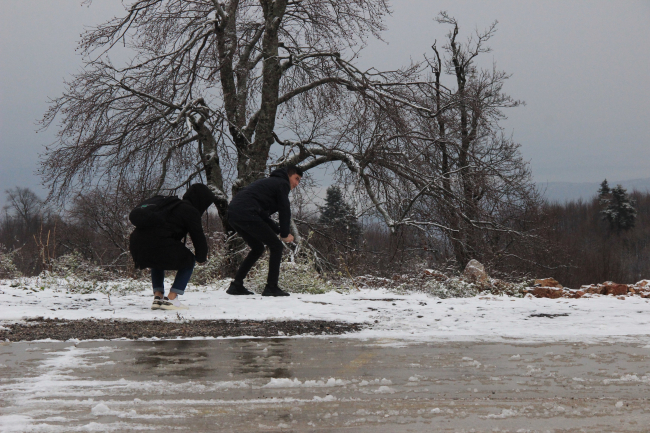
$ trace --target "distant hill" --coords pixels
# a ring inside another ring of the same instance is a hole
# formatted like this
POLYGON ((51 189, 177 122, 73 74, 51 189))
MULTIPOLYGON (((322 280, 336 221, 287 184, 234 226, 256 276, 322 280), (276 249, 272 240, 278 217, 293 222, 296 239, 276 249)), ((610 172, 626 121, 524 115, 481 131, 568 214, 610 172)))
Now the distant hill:
MULTIPOLYGON (((600 182, 593 183, 587 182, 583 183, 561 182, 548 182, 536 184, 540 190, 550 202, 557 202, 562 203, 568 201, 581 199, 584 201, 589 200, 595 196, 600 186, 600 182)), ((642 192, 650 192, 650 178, 638 179, 620 181, 608 181, 610 188, 620 184, 629 192, 636 190, 642 192)))

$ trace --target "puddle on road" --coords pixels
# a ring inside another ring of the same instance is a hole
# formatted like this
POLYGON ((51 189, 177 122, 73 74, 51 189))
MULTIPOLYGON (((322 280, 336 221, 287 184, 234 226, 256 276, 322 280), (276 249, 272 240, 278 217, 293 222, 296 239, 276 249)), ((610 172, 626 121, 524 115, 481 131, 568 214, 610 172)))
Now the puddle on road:
POLYGON ((13 431, 27 431, 36 425, 53 432, 89 428, 121 431, 131 429, 214 431, 217 425, 222 431, 338 431, 345 428, 376 433, 383 431, 475 431, 510 430, 585 429, 591 431, 643 431, 650 421, 646 398, 650 389, 650 348, 631 344, 557 344, 439 343, 401 345, 377 340, 306 338, 85 342, 77 343, 13 343, 0 346, 0 431, 10 423, 24 422, 13 431), (172 401, 175 407, 173 415, 166 409, 172 401))
POLYGON ((291 340, 285 339, 270 339, 266 340, 238 340, 237 344, 232 344, 231 349, 235 354, 234 358, 233 373, 236 375, 243 375, 247 377, 282 378, 290 378, 294 376, 290 368, 292 361, 292 352, 289 344, 291 340))

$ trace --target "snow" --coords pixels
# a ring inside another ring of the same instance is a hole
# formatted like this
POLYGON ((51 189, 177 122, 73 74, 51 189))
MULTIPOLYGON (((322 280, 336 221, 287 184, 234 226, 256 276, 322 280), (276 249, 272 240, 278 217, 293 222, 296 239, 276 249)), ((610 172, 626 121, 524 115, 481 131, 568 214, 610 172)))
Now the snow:
POLYGON ((92 414, 97 415, 106 415, 112 412, 111 411, 105 404, 101 403, 91 409, 92 414))
POLYGON ((299 379, 277 378, 272 378, 268 384, 262 386, 262 388, 289 388, 304 387, 308 388, 317 387, 329 387, 344 386, 350 383, 350 381, 334 378, 330 378, 326 381, 320 380, 306 380, 302 383, 299 379))
POLYGON ((512 409, 503 409, 501 413, 499 414, 491 414, 486 416, 485 418, 490 419, 502 419, 515 416, 517 415, 517 411, 512 409))
POLYGON ((373 392, 378 393, 394 393, 395 391, 394 389, 387 386, 381 386, 373 392))
MULTIPOLYGON (((170 321, 208 319, 251 320, 322 320, 363 323, 367 325, 362 331, 332 338, 374 339, 378 345, 402 346, 411 342, 443 341, 528 342, 577 341, 642 341, 650 344, 650 300, 632 296, 621 299, 600 295, 576 299, 518 298, 492 295, 469 298, 439 299, 423 293, 397 294, 386 289, 365 289, 342 292, 333 291, 323 294, 293 294, 289 297, 231 296, 225 293, 226 281, 210 286, 189 286, 182 300, 190 309, 179 311, 150 310, 152 295, 149 289, 140 289, 121 295, 114 291, 110 297, 102 293, 69 293, 55 286, 39 287, 36 280, 25 280, 22 286, 12 288, 12 281, 0 281, 0 326, 36 317, 76 320, 81 319, 150 320, 170 321), (530 317, 540 313, 567 316, 547 317, 530 317)), ((467 363, 481 364, 468 358, 467 363)))

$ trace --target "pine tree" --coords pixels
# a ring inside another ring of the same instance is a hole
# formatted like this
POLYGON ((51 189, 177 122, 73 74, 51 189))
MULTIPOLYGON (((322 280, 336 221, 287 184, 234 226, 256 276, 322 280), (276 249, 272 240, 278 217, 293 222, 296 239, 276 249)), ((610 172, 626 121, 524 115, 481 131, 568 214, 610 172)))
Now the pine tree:
POLYGON ((599 203, 602 205, 609 204, 609 202, 611 198, 611 189, 610 189, 606 178, 601 184, 599 189, 598 192, 599 203))
POLYGON ((604 190, 602 185, 607 186, 605 181, 601 186, 599 193, 600 201, 601 205, 606 205, 605 209, 601 211, 603 220, 608 221, 610 228, 618 233, 621 231, 630 229, 634 227, 637 214, 635 207, 635 201, 631 199, 624 188, 619 184, 607 194, 603 194, 604 190))
POLYGON ((343 232, 352 242, 356 242, 361 232, 356 216, 351 206, 345 202, 341 189, 337 186, 330 186, 326 192, 325 206, 320 207, 321 214, 319 219, 319 223, 326 225, 333 229, 343 232))

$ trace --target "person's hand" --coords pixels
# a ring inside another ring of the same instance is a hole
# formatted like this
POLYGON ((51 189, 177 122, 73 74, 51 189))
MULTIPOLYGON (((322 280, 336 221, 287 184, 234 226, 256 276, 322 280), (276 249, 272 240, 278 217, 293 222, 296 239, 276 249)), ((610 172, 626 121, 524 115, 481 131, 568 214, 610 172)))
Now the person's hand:
POLYGON ((290 234, 285 238, 281 238, 281 240, 287 243, 290 243, 294 241, 294 236, 291 234, 290 234))

